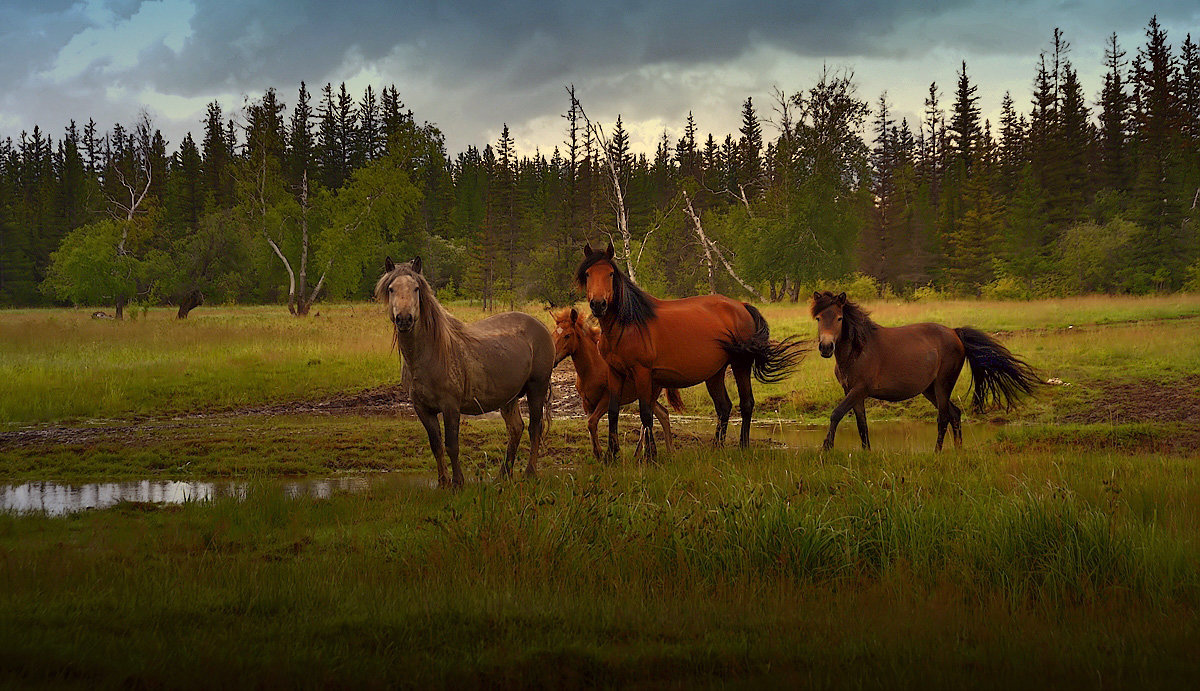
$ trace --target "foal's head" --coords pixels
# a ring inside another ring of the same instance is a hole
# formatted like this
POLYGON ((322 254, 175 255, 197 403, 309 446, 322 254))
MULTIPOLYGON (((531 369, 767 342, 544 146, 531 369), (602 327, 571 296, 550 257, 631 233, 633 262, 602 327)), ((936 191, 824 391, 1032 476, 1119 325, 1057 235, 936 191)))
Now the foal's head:
POLYGON ((817 323, 818 345, 821 356, 827 358, 832 356, 838 341, 843 334, 844 310, 847 300, 847 294, 843 292, 835 296, 830 291, 818 292, 813 293, 811 312, 817 323))
POLYGON ((584 345, 585 339, 595 342, 595 329, 586 324, 583 316, 574 308, 551 312, 556 324, 552 334, 556 352, 556 364, 569 356, 574 356, 580 347, 584 345))
POLYGON ((422 263, 419 256, 410 262, 397 265, 388 257, 385 262, 385 272, 376 285, 376 298, 388 306, 390 320, 394 323, 396 330, 402 333, 411 331, 421 317, 423 293, 428 290, 427 284, 421 274, 422 263))
POLYGON ((610 242, 604 251, 593 249, 590 244, 585 244, 584 251, 585 258, 577 274, 577 280, 581 288, 585 293, 594 316, 598 318, 603 317, 610 307, 615 297, 615 284, 617 277, 617 270, 613 260, 616 250, 610 242))

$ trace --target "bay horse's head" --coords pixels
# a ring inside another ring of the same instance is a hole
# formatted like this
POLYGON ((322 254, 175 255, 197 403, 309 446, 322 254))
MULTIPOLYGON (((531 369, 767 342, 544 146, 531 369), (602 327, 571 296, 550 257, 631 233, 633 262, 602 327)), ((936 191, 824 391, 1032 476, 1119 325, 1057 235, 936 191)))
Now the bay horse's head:
POLYGON ((587 325, 583 317, 576 308, 569 308, 550 312, 556 323, 552 333, 556 354, 556 365, 567 357, 574 356, 578 350, 584 343, 584 338, 595 342, 594 328, 587 325))
POLYGON ((422 293, 429 288, 421 273, 422 263, 419 256, 410 262, 397 265, 388 257, 385 261, 385 273, 379 280, 375 289, 376 299, 387 305, 389 317, 398 332, 402 333, 411 331, 421 317, 421 310, 423 299, 422 293))
POLYGON ((613 261, 615 250, 610 241, 605 251, 595 250, 589 244, 585 244, 584 251, 585 258, 577 273, 577 279, 580 289, 584 291, 593 314, 597 318, 603 317, 611 307, 615 297, 615 288, 617 277, 617 269, 613 261))
POLYGON ((812 294, 811 313, 817 322, 818 344, 819 351, 822 357, 828 358, 833 355, 837 344, 843 333, 844 311, 848 300, 845 291, 835 296, 831 291, 817 291, 812 294))

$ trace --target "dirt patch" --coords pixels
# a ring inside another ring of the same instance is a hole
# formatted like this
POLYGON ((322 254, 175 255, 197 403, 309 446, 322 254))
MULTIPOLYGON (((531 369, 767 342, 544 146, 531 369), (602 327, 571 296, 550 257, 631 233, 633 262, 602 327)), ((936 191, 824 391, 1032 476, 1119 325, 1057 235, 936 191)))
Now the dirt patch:
POLYGON ((1065 414, 1061 419, 1065 422, 1084 424, 1179 423, 1200 425, 1200 375, 1189 375, 1180 380, 1164 383, 1142 380, 1098 383, 1094 388, 1096 395, 1085 408, 1065 414))

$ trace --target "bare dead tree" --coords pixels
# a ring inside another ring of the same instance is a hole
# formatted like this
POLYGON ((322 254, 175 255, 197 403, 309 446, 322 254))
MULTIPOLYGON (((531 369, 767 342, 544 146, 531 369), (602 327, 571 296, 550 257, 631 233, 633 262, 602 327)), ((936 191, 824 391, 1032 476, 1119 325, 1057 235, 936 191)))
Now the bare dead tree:
POLYGON ((708 273, 710 290, 711 294, 716 292, 714 257, 721 262, 727 273, 745 290, 759 300, 766 302, 765 298, 757 290, 742 279, 736 272, 722 251, 708 236, 704 230, 700 217, 695 211, 687 191, 683 189, 684 210, 692 222, 693 230, 697 236, 704 252, 708 273))
MULTIPOLYGON (((113 165, 110 170, 121 189, 116 193, 105 193, 109 215, 120 224, 121 232, 115 251, 117 256, 128 256, 127 241, 135 217, 148 211, 143 207, 153 182, 153 170, 151 158, 152 125, 148 114, 143 110, 131 140, 129 152, 131 159, 128 173, 121 165, 113 165)), ((128 297, 119 295, 115 297, 115 317, 123 320, 123 310, 128 297)), ((132 271, 132 262, 126 266, 132 271)))
POLYGON ((628 221, 628 213, 625 203, 625 196, 616 162, 613 160, 611 142, 600 125, 591 121, 575 94, 574 85, 566 87, 571 103, 572 108, 583 119, 585 127, 599 142, 604 161, 612 182, 612 194, 610 201, 615 214, 617 230, 626 262, 626 267, 629 278, 636 284, 636 263, 633 256, 633 240, 628 221))

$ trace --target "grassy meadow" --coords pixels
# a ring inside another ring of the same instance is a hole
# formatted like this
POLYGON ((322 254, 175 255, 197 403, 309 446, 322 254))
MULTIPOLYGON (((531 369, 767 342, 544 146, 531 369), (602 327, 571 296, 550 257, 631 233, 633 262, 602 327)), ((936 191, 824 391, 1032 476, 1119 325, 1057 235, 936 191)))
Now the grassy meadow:
MULTIPOLYGON (((756 429, 752 450, 709 448, 711 404, 701 388, 686 391, 679 452, 649 467, 633 459, 632 418, 622 463, 608 467, 592 462, 581 419, 555 419, 539 478, 491 483, 503 446, 503 425, 497 419, 469 419, 462 432, 469 485, 458 493, 384 482, 326 499, 284 497, 275 478, 433 471, 423 431, 411 416, 354 408, 326 410, 319 403, 394 387, 400 371, 386 322, 376 305, 322 305, 319 317, 297 320, 278 307, 200 308, 184 323, 156 308, 123 323, 91 320, 84 310, 0 311, 0 482, 234 478, 251 483, 248 496, 171 506, 132 503, 60 517, 0 512, 0 685, 67 687, 500 687, 809 685, 863 688, 1191 687, 1200 682, 1200 296, 869 304, 883 325, 932 320, 991 331, 1056 383, 1017 411, 966 414, 968 447, 933 455, 934 412, 925 400, 867 406, 874 426, 907 425, 928 442, 897 450, 880 434, 871 453, 859 451, 852 419, 844 420, 835 452, 783 447, 756 429)), ((840 396, 830 362, 812 353, 786 383, 756 388, 760 418, 821 426, 840 396)), ((812 335, 812 322, 802 305, 765 306, 774 336, 812 335)), ((464 320, 484 316, 474 307, 451 307, 464 320)), ((969 374, 955 394, 965 404, 969 374)))

